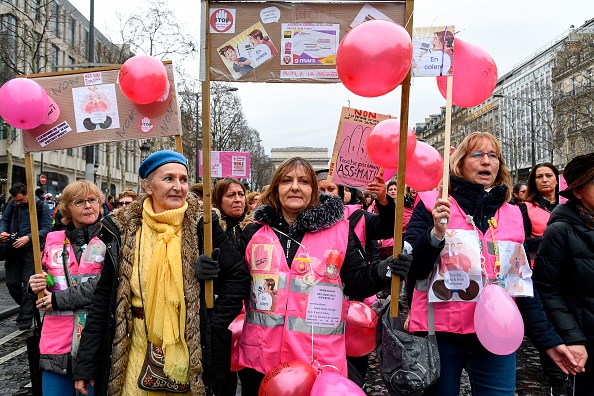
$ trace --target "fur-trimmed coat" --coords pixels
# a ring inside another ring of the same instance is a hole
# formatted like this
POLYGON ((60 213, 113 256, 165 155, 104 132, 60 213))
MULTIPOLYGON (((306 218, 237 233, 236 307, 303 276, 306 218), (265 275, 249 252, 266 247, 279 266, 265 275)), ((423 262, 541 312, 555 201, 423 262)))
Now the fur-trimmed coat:
POLYGON ((219 221, 222 228, 225 232, 227 236, 235 246, 239 240, 240 240, 244 230, 247 226, 253 222, 253 211, 248 211, 241 217, 236 219, 222 215, 219 221))
MULTIPOLYGON (((246 227, 242 236, 237 245, 241 253, 245 256, 245 251, 249 242, 255 233, 265 224, 280 230, 282 234, 275 231, 284 250, 288 265, 290 266, 299 246, 297 243, 289 243, 290 239, 283 234, 289 235, 291 239, 300 243, 307 233, 313 233, 330 227, 344 218, 344 205, 341 198, 322 193, 320 193, 320 205, 311 208, 300 213, 290 227, 281 214, 272 207, 267 205, 261 205, 257 207, 253 215, 254 222, 246 227)), ((364 299, 384 289, 390 283, 390 278, 378 276, 378 261, 369 265, 359 253, 354 233, 349 233, 347 249, 344 262, 339 275, 344 285, 344 294, 352 299, 364 299)))
MULTIPOLYGON (((130 278, 136 250, 135 241, 136 232, 142 223, 142 205, 146 196, 124 208, 115 211, 103 221, 103 227, 99 236, 106 244, 108 253, 87 319, 87 324, 83 332, 77 360, 73 370, 73 379, 96 379, 95 395, 120 395, 124 382, 130 348, 133 319, 131 308, 130 278)), ((206 310, 201 303, 203 294, 201 282, 196 279, 194 270, 198 255, 199 236, 202 232, 202 214, 197 198, 187 195, 188 207, 182 225, 182 266, 187 313, 185 337, 190 355, 190 390, 192 395, 204 395, 208 392, 204 385, 211 385, 223 375, 221 367, 228 366, 226 356, 230 354, 230 334, 227 327, 240 312, 243 299, 247 298, 249 287, 249 274, 245 264, 219 225, 217 216, 213 214, 213 247, 219 247, 221 252, 218 260, 221 270, 214 284, 214 291, 217 296, 214 309, 206 310), (213 345, 222 340, 223 344, 227 343, 228 335, 229 345, 213 345), (221 358, 223 362, 214 361, 221 358), (216 348, 216 353, 211 352, 216 348)))

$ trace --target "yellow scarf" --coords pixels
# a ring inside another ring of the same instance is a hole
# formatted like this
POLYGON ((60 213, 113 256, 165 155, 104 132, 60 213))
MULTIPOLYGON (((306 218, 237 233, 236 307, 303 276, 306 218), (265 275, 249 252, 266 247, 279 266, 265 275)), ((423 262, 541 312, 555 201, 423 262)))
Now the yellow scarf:
MULTIPOLYGON (((143 289, 144 299, 144 308, 148 333, 148 340, 157 345, 162 345, 165 357, 164 366, 164 372, 170 379, 185 383, 189 382, 189 353, 185 339, 186 311, 182 265, 182 256, 180 238, 182 222, 188 205, 186 202, 181 208, 168 210, 157 214, 153 211, 151 197, 143 202, 143 227, 149 227, 152 232, 157 234, 157 242, 152 250, 152 254, 146 275, 146 285, 143 289)), ((146 242, 148 238, 141 238, 146 242)))

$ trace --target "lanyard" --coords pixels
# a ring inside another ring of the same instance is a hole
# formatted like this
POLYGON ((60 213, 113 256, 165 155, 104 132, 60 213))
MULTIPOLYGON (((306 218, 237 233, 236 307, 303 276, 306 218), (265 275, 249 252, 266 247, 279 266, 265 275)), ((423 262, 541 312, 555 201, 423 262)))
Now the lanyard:
POLYGON ((466 222, 472 226, 475 232, 479 246, 480 250, 481 260, 481 270, 485 279, 487 279, 487 283, 496 283, 502 286, 504 285, 506 275, 502 273, 503 269, 500 261, 498 252, 497 241, 495 237, 494 229, 497 228, 497 222, 494 216, 488 220, 489 229, 491 236, 494 249, 495 262, 494 267, 494 272, 497 278, 494 282, 490 280, 486 271, 485 265, 486 259, 484 255, 483 246, 482 241, 479 236, 479 232, 475 224, 473 217, 467 214, 466 215, 466 222))

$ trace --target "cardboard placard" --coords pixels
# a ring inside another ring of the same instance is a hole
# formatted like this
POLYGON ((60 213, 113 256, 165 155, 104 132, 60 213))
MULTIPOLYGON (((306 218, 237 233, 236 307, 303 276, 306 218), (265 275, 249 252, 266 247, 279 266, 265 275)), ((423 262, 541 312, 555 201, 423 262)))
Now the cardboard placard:
POLYGON ((340 185, 360 188, 366 186, 373 181, 378 172, 380 167, 373 163, 367 154, 366 145, 367 138, 375 126, 380 122, 392 117, 368 111, 367 111, 343 107, 338 128, 328 174, 328 180, 340 185))
POLYGON ((23 146, 26 153, 33 152, 57 150, 101 143, 181 135, 181 122, 176 94, 173 65, 169 61, 164 63, 168 77, 168 92, 159 101, 145 105, 134 104, 122 94, 117 80, 120 68, 110 67, 41 74, 28 76, 44 88, 50 100, 49 112, 53 115, 48 123, 23 133, 23 146))
MULTIPOLYGON (((250 179, 250 152, 218 151, 211 151, 211 176, 220 178, 229 177, 244 179, 250 179)), ((203 163, 202 152, 200 149, 199 154, 199 175, 203 176, 203 163)))
POLYGON ((340 41, 348 31, 364 21, 376 19, 391 20, 403 26, 405 6, 404 1, 320 3, 312 2, 225 2, 211 1, 208 25, 210 36, 210 77, 212 81, 282 82, 291 83, 315 82, 320 83, 335 83, 339 81, 336 71, 336 50, 340 41))

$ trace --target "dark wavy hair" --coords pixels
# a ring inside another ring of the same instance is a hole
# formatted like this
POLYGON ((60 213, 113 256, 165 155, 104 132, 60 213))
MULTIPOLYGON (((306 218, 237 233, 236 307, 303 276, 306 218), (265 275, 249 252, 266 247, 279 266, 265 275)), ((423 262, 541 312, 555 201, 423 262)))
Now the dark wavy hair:
POLYGON ((534 203, 536 198, 539 194, 536 184, 536 171, 541 168, 546 167, 550 168, 555 175, 557 182, 555 189, 555 196, 556 202, 558 202, 559 196, 559 171, 556 166, 551 163, 540 163, 534 166, 529 175, 527 183, 526 199, 525 200, 529 202, 534 203))

